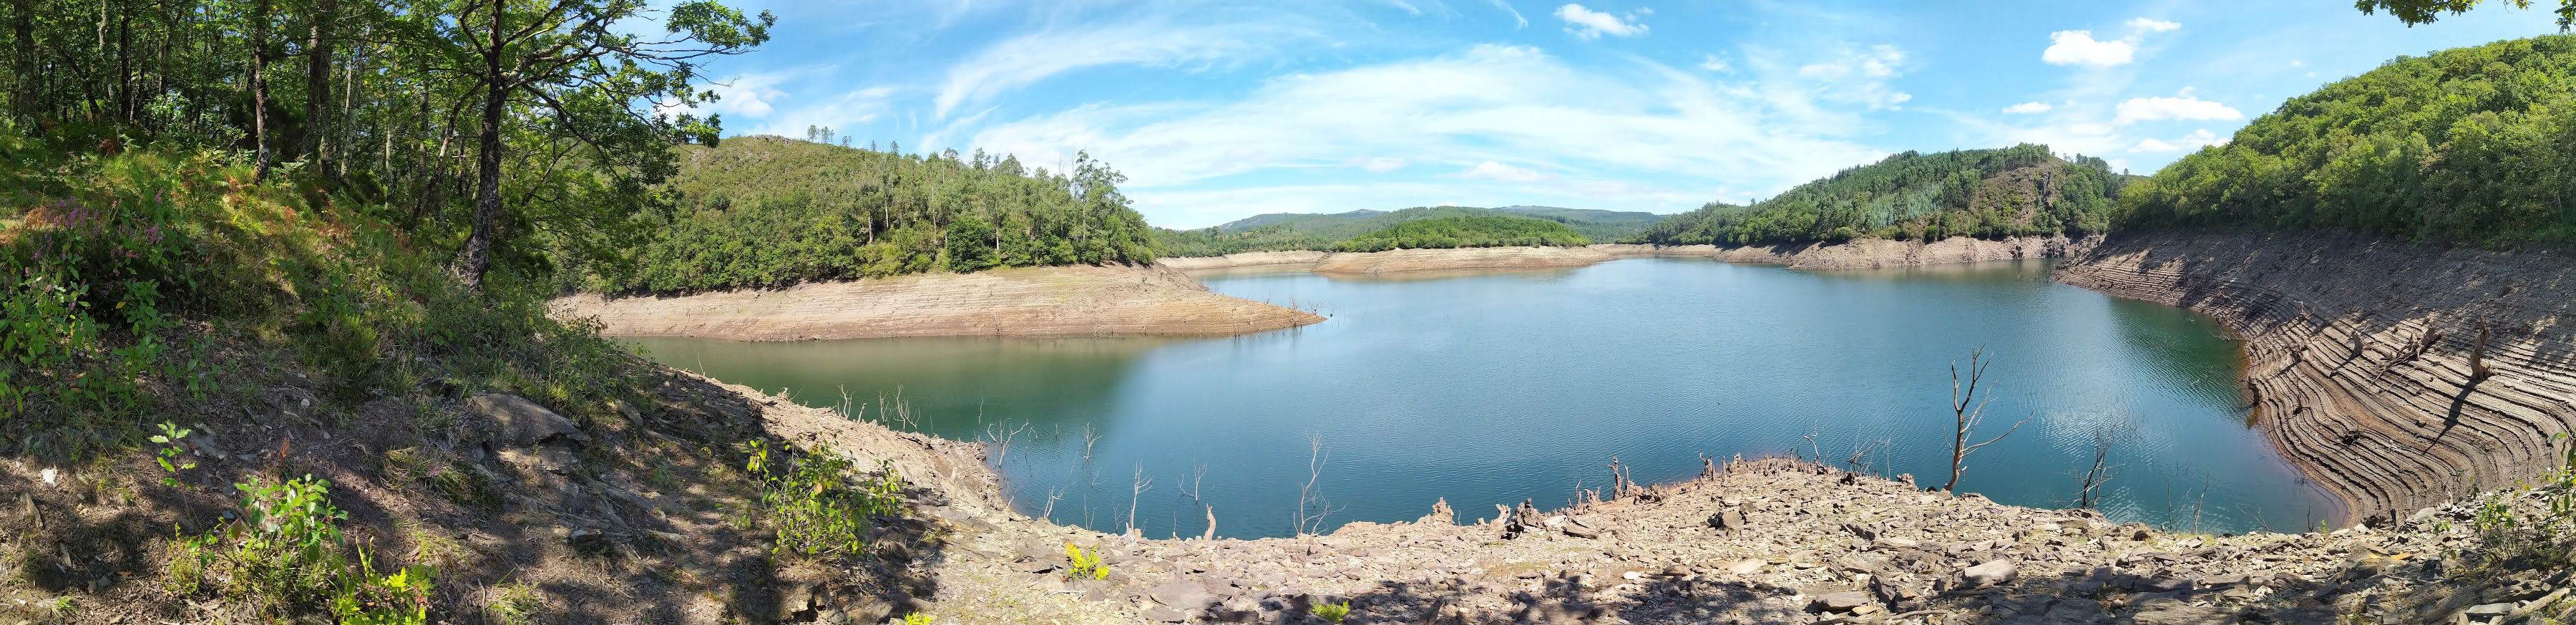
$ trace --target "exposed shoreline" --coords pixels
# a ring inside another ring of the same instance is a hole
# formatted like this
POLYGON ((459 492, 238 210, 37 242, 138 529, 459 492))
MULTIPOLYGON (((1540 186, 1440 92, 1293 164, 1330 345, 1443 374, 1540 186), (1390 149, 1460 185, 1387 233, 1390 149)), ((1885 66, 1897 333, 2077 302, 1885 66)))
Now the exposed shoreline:
POLYGON ((1955 237, 1936 242, 1860 239, 1842 243, 1772 244, 1733 246, 1698 245, 1670 246, 1635 244, 1596 244, 1591 248, 1622 257, 1674 257, 1707 258, 1723 262, 1780 265, 1795 269, 1829 270, 1886 268, 1910 266, 2072 256, 2101 243, 2099 236, 2076 239, 2060 235, 2045 237, 2032 236, 1997 239, 1955 237))
POLYGON ((1213 293, 1180 271, 1166 267, 1064 266, 1000 269, 968 274, 929 274, 805 285, 769 290, 748 289, 680 296, 609 297, 594 293, 569 296, 552 301, 554 315, 597 318, 609 336, 672 336, 758 341, 936 336, 1231 335, 1294 327, 1324 320, 1315 314, 1213 293))
POLYGON ((2414 245, 2356 236, 2207 233, 2158 233, 2118 237, 2057 268, 2056 280, 2109 294, 2187 308, 2217 318, 2245 341, 2249 362, 2245 385, 2254 393, 2259 422, 2282 455, 2349 506, 2356 518, 2386 520, 2475 492, 2514 483, 2554 466, 2559 457, 2550 437, 2576 429, 2576 331, 2561 322, 2576 313, 2576 265, 2562 248, 2513 253, 2414 245), (2472 361, 2480 362, 2491 374, 2479 380, 2472 361))

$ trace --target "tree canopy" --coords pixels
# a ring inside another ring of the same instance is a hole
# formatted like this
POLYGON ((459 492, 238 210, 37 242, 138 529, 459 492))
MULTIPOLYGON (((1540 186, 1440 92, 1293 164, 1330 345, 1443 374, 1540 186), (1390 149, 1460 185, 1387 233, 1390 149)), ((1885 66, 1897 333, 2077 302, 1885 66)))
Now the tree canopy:
POLYGON ((1578 246, 1591 244, 1590 240, 1566 225, 1553 221, 1533 218, 1501 215, 1466 215, 1408 221, 1332 244, 1332 251, 1366 252, 1400 249, 1518 246, 1578 246))
MULTIPOLYGON (((2408 26, 2430 23, 2438 20, 2443 13, 2457 15, 2483 4, 2485 0, 2356 0, 2356 7, 2365 14, 2374 14, 2383 10, 2397 17, 2408 26)), ((2555 10, 2558 25, 2562 31, 2576 24, 2576 0, 2560 0, 2560 7, 2555 10)), ((2520 9, 2529 9, 2533 3, 2529 0, 2502 0, 2496 3, 2520 9)))
POLYGON ((762 136, 733 138, 716 147, 690 146, 679 149, 679 170, 666 189, 676 198, 670 208, 648 211, 641 219, 657 233, 628 265, 602 264, 578 287, 630 291, 677 291, 766 286, 944 270, 964 272, 1000 267, 1149 262, 1155 257, 1149 229, 1115 186, 1125 178, 1087 154, 1078 156, 1070 173, 1025 168, 1016 158, 957 154, 911 155, 762 136))
POLYGON ((2360 230, 2411 238, 2443 238, 2493 242, 2524 240, 2576 241, 2576 105, 2576 36, 2556 35, 2449 50, 2422 57, 2401 57, 2379 68, 2291 100, 2237 132, 2229 143, 2192 153, 2128 190, 2118 205, 2119 221, 2124 227, 2231 226, 2360 230))
POLYGON ((1165 256, 1213 256, 1246 252, 1335 249, 1336 244, 1410 221, 1470 216, 1501 216, 1538 219, 1559 223, 1591 240, 1614 240, 1630 236, 1665 217, 1654 213, 1531 206, 1484 208, 1456 206, 1432 206, 1391 211, 1359 210, 1333 214, 1273 213, 1258 215, 1208 228, 1192 230, 1156 229, 1157 249, 1165 256))
POLYGON ((1858 238, 1925 239, 2091 233, 2105 230, 2111 200, 2130 177, 2112 171, 2103 159, 2078 155, 2069 160, 2052 155, 2046 146, 2025 144, 2009 148, 1955 151, 1926 154, 1911 151, 1895 154, 1877 163, 1850 168, 1748 206, 1717 203, 1660 221, 1635 237, 1635 241, 1660 244, 1722 244, 1836 242, 1858 238))

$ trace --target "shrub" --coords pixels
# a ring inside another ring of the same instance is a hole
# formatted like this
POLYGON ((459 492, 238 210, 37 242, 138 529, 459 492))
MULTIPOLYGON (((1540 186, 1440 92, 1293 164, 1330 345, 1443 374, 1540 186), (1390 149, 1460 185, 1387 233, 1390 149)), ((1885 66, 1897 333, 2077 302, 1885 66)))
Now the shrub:
POLYGON ((855 487, 852 482, 854 464, 824 445, 786 459, 783 471, 764 442, 753 441, 745 445, 748 457, 746 470, 764 483, 758 503, 758 517, 775 531, 773 553, 791 553, 827 561, 864 554, 869 516, 900 514, 903 482, 889 462, 883 465, 879 476, 855 487))

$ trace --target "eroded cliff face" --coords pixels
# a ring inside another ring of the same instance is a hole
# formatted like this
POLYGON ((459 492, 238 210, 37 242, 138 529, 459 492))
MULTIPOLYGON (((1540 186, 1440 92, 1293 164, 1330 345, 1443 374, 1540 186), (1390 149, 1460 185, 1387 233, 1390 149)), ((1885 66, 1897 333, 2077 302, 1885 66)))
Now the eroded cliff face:
POLYGON ((932 274, 804 285, 774 290, 739 290, 682 296, 611 297, 588 293, 555 300, 557 316, 598 319, 611 336, 682 336, 739 340, 787 340, 969 335, 1057 336, 1075 335, 1229 335, 1292 327, 1324 320, 1315 314, 1213 293, 1180 271, 1166 267, 1065 266, 1005 269, 966 274, 932 274))
POLYGON ((1167 257, 1156 260, 1157 265, 1184 270, 1197 270, 1282 265, 1313 264, 1328 254, 1320 251, 1276 251, 1272 252, 1252 252, 1210 257, 1167 257))
POLYGON ((2099 242, 2098 238, 2072 239, 2062 236, 2040 237, 2033 236, 1991 240, 1966 237, 1956 237, 1936 242, 1861 239, 1842 243, 1776 244, 1737 246, 1692 245, 1682 246, 1663 246, 1628 244, 1597 244, 1591 248, 1622 257, 1655 256, 1708 258, 1724 262, 1784 265, 1796 269, 1863 269, 2020 259, 2065 257, 2076 254, 2099 242))
POLYGON ((2058 281, 2119 296, 2179 306, 2216 317, 2245 339, 2258 422, 2290 461, 2350 504, 2357 519, 2403 517, 2421 508, 2531 477, 2557 464, 2555 437, 2576 426, 2576 330, 2565 323, 2576 310, 2576 264, 2565 249, 2534 249, 2513 253, 2414 245, 2349 236, 2166 233, 2118 237, 2073 258, 2057 270, 2058 281))

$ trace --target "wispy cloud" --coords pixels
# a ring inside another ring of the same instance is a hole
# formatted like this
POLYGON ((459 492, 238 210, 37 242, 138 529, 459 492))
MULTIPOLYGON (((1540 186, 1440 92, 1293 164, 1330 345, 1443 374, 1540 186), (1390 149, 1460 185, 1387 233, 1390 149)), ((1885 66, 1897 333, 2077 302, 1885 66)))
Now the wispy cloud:
POLYGON ((1408 161, 1398 158, 1380 156, 1376 157, 1358 156, 1342 162, 1341 167, 1356 167, 1372 173, 1383 173, 1400 169, 1408 165, 1408 161))
POLYGON ((1549 175, 1541 172, 1488 160, 1460 171, 1457 175, 1462 178, 1471 179, 1483 179, 1507 182, 1533 182, 1548 179, 1549 175))
POLYGON ((2144 139, 2130 149, 2130 151, 2148 153, 2173 152, 2196 149, 2204 146, 2225 145, 2229 140, 2219 136, 2207 129, 2199 129, 2183 137, 2169 141, 2153 138, 2144 139))
POLYGON ((1649 28, 1639 20, 1642 16, 1651 14, 1651 9, 1638 9, 1620 15, 1589 9, 1580 4, 1569 3, 1561 6, 1554 12, 1555 16, 1566 22, 1566 31, 1575 35, 1580 39, 1591 40, 1606 35, 1617 37, 1631 37, 1645 34, 1649 28))
POLYGON ((1108 65, 1136 65, 1162 67, 1208 64, 1265 51, 1285 40, 1307 37, 1313 33, 1292 25, 1275 23, 1235 23, 1207 26, 1183 26, 1161 20, 1055 29, 1010 38, 983 49, 951 67, 936 100, 935 116, 946 119, 960 105, 984 101, 1064 72, 1108 65))
POLYGON ((2053 110, 2054 106, 2048 103, 2035 101, 2016 104, 2001 109, 2003 113, 2012 114, 2034 114, 2045 113, 2053 110))
POLYGON ((1507 0, 1490 0, 1493 5, 1510 15, 1517 23, 1516 28, 1524 28, 1528 26, 1528 20, 1516 9, 1509 4, 1507 0))
POLYGON ((2125 25, 2142 32, 2168 32, 2182 28, 2180 23, 2170 21, 2141 17, 2129 20, 2125 25))
POLYGON ((2044 62, 2057 65, 2077 65, 2091 67, 2108 67, 2130 63, 2134 58, 2136 46, 2129 41, 2119 40, 2102 41, 2094 39, 2090 31, 2083 30, 2056 31, 2050 35, 2051 45, 2043 51, 2042 58, 2044 62))
POLYGON ((2192 95, 2190 89, 2186 89, 2177 97, 2157 97, 2133 98, 2120 102, 2117 106, 2117 115, 2113 123, 2123 125, 2143 121, 2182 120, 2235 120, 2243 118, 2243 114, 2238 110, 2218 102, 2198 99, 2192 95))

